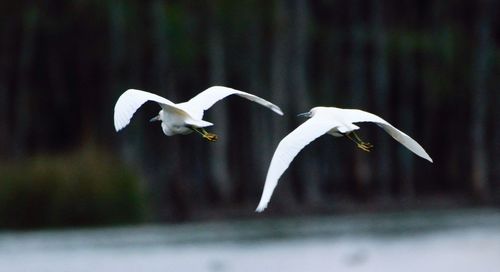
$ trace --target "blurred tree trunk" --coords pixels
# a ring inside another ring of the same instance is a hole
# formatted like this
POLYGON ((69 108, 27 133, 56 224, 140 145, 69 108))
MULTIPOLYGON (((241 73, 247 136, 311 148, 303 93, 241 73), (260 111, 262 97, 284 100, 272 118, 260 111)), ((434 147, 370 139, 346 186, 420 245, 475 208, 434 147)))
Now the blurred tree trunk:
MULTIPOLYGON (((131 35, 132 33, 126 31, 128 26, 125 11, 126 7, 124 3, 119 1, 110 1, 107 8, 109 21, 108 30, 109 34, 108 57, 109 55, 107 81, 110 92, 108 105, 114 105, 119 96, 128 88, 139 88, 140 86, 135 85, 128 81, 136 83, 138 74, 133 71, 127 71, 126 67, 137 65, 137 63, 131 63, 131 56, 136 54, 132 48, 136 43, 137 38, 132 38, 126 35, 131 35)), ((129 133, 118 134, 113 138, 118 139, 121 156, 129 165, 142 166, 144 161, 140 152, 140 144, 142 141, 138 135, 137 131, 139 126, 130 126, 128 130, 134 130, 129 133)), ((139 118, 135 118, 133 122, 142 122, 139 118)), ((143 167, 138 167, 137 171, 143 167)))
MULTIPOLYGON (((491 110, 492 115, 490 117, 492 121, 493 127, 493 144, 491 156, 491 162, 497 162, 490 165, 491 169, 491 181, 496 190, 495 195, 500 196, 500 162, 500 144, 500 118, 497 117, 500 116, 500 92, 496 91, 498 92, 493 92, 493 104, 491 110)), ((500 63, 496 63, 496 68, 493 74, 500 75, 500 63)), ((496 86, 492 86, 492 88, 500 89, 500 85, 497 81, 496 86)))
MULTIPOLYGON (((491 151, 490 162, 495 162, 489 165, 491 172, 490 181, 495 190, 492 194, 497 196, 497 199, 500 198, 500 131, 500 91, 494 91, 496 90, 500 90, 500 83, 495 76, 491 76, 492 83, 490 87, 493 91, 491 96, 492 100, 490 111, 490 118, 493 130, 492 132, 493 136, 493 145, 491 151)), ((493 62, 491 75, 500 75, 500 62, 496 61, 498 62, 493 62)), ((498 10, 500 7, 500 3, 496 2, 493 6, 492 10, 498 10)))
MULTIPOLYGON (((386 120, 390 120, 389 90, 387 40, 386 28, 384 24, 384 6, 380 0, 372 0, 373 7, 371 17, 373 50, 374 52, 371 69, 373 81, 374 99, 375 104, 374 107, 376 113, 386 120)), ((383 198, 390 198, 390 191, 392 180, 392 165, 393 163, 390 150, 390 141, 393 141, 383 132, 377 133, 376 142, 377 153, 376 151, 377 171, 375 172, 377 183, 378 195, 383 198)))
POLYGON ((165 2, 161 0, 155 0, 151 2, 150 9, 153 27, 153 31, 151 39, 153 44, 153 48, 154 56, 152 60, 153 65, 151 82, 152 81, 156 89, 166 93, 168 85, 168 65, 169 61, 168 54, 167 25, 166 11, 165 2))
MULTIPOLYGON (((399 66, 401 82, 399 88, 398 105, 399 127, 409 135, 413 135, 410 137, 415 137, 414 122, 414 112, 416 78, 417 77, 416 64, 414 57, 414 51, 412 41, 409 40, 409 37, 403 36, 399 45, 400 49, 399 56, 399 66)), ((400 175, 399 179, 400 185, 400 197, 410 199, 414 197, 415 190, 414 181, 414 155, 405 148, 401 146, 398 146, 397 158, 401 167, 399 171, 400 175)))
MULTIPOLYGON (((53 99, 52 101, 48 101, 51 105, 48 105, 42 102, 42 111, 48 108, 52 110, 50 116, 56 117, 54 122, 61 122, 61 126, 69 126, 74 125, 72 121, 72 117, 67 115, 75 104, 71 99, 71 94, 68 90, 69 82, 68 77, 68 73, 64 66, 64 55, 60 53, 65 45, 60 38, 52 37, 52 39, 48 39, 45 41, 45 45, 48 49, 46 59, 47 63, 48 87, 50 95, 53 99), (52 116, 54 115, 62 115, 60 116, 52 116)), ((38 147, 46 148, 51 141, 55 141, 49 136, 53 135, 53 128, 48 130, 47 123, 43 122, 37 122, 37 135, 44 135, 44 137, 40 137, 38 147)), ((55 36, 61 35, 57 32, 52 35, 55 36)))
POLYGON ((107 54, 109 61, 107 62, 108 68, 107 82, 110 95, 109 94, 108 103, 114 104, 123 91, 124 93, 125 84, 123 84, 123 76, 120 69, 125 65, 124 60, 126 56, 125 51, 123 46, 126 42, 125 32, 126 26, 123 3, 119 2, 108 2, 108 11, 109 13, 107 17, 109 18, 108 32, 109 41, 107 54))
MULTIPOLYGON (((98 81, 94 78, 92 62, 85 53, 94 46, 81 42, 74 42, 71 49, 74 55, 75 63, 75 89, 77 90, 78 108, 78 114, 80 129, 80 142, 84 145, 96 144, 97 138, 97 130, 98 126, 96 125, 97 115, 102 104, 100 99, 98 100, 94 98, 98 96, 100 86, 90 83, 98 81)), ((80 20, 71 20, 69 24, 72 30, 72 37, 79 40, 85 40, 90 39, 92 34, 80 20)), ((85 17, 85 10, 81 10, 74 16, 79 17, 85 17)))
MULTIPOLYGON (((216 110, 210 112, 210 117, 217 129, 217 133, 219 137, 217 143, 210 143, 210 159, 211 178, 215 184, 215 189, 222 203, 226 203, 230 200, 232 191, 231 184, 230 175, 228 167, 228 152, 227 148, 229 138, 227 112, 227 107, 225 103, 221 103, 216 110)), ((225 52, 223 40, 223 32, 220 20, 221 20, 223 15, 220 10, 220 4, 217 0, 210 3, 211 19, 209 27, 209 51, 210 85, 225 85, 226 80, 225 63, 225 52)))
MULTIPOLYGON (((350 8, 349 13, 351 21, 351 31, 350 44, 351 48, 349 68, 349 86, 351 94, 351 104, 353 108, 367 109, 367 102, 365 64, 365 56, 364 49, 366 41, 366 30, 361 13, 362 11, 362 4, 360 0, 354 0, 350 2, 350 8)), ((367 191, 370 185, 372 173, 366 157, 368 155, 354 146, 355 150, 354 157, 354 176, 357 194, 362 197, 366 197, 367 191)), ((368 138, 366 134, 360 133, 362 139, 368 138)))
MULTIPOLYGON (((271 120, 268 112, 259 107, 251 107, 251 126, 250 130, 252 142, 251 154, 252 158, 251 168, 255 174, 251 175, 248 182, 243 182, 245 191, 252 204, 257 203, 261 190, 261 185, 265 179, 267 171, 273 152, 273 146, 270 139, 269 134, 271 126, 271 120)), ((264 8, 257 4, 253 4, 253 13, 248 14, 250 23, 249 24, 248 35, 246 35, 248 48, 248 67, 249 73, 248 80, 249 91, 266 99, 271 99, 271 93, 265 83, 263 76, 265 72, 265 66, 262 53, 263 45, 262 21, 264 20, 262 13, 264 8)))
MULTIPOLYGON (((439 122, 439 106, 440 99, 439 95, 440 90, 436 83, 435 79, 438 74, 438 57, 436 53, 431 50, 422 50, 421 57, 421 68, 423 105, 421 122, 424 124, 422 134, 422 139, 415 139, 427 149, 432 150, 431 156, 437 155, 442 152, 442 140, 437 135, 441 129, 439 122), (429 143, 428 147, 424 143, 429 143)), ((430 15, 428 26, 424 24, 419 26, 418 30, 423 33, 427 33, 432 41, 438 41, 440 37, 439 28, 441 24, 440 19, 442 10, 446 9, 443 1, 433 1, 428 8, 432 11, 430 15)), ((442 182, 440 179, 440 173, 429 167, 427 167, 418 175, 423 178, 422 184, 435 188, 439 186, 438 184, 442 182), (428 176, 433 176, 433 179, 426 180, 428 176)), ((433 163, 440 163, 439 158, 435 158, 433 163)), ((436 46, 431 48, 435 51, 436 46)), ((412 137, 415 135, 409 135, 412 137)))
POLYGON ((22 19, 22 29, 20 49, 19 64, 17 74, 17 80, 18 84, 17 95, 14 102, 15 107, 15 115, 13 137, 14 148, 13 152, 16 157, 22 157, 26 152, 26 144, 28 143, 29 125, 31 123, 32 109, 33 109, 31 101, 33 97, 30 93, 32 90, 32 81, 33 83, 32 72, 33 59, 35 48, 35 42, 37 31, 37 25, 39 13, 37 6, 35 5, 25 10, 22 19))
MULTIPOLYGON (((192 173, 186 170, 184 163, 186 159, 183 152, 191 148, 186 146, 182 147, 181 138, 173 136, 166 139, 161 129, 160 124, 154 124, 151 126, 145 122, 145 135, 149 138, 158 139, 155 141, 146 142, 144 147, 145 151, 144 156, 150 158, 146 163, 143 168, 147 170, 150 182, 150 188, 154 191, 157 208, 162 218, 173 218, 177 220, 183 220, 189 218, 192 205, 197 204, 198 198, 192 197, 192 173)), ((149 9, 151 29, 152 30, 149 38, 152 42, 152 55, 151 59, 152 67, 147 77, 153 92, 157 93, 177 103, 180 98, 178 94, 174 92, 173 80, 168 81, 172 76, 169 70, 169 43, 167 30, 168 26, 167 19, 167 10, 168 6, 166 2, 161 0, 155 0, 150 2, 149 9)))
MULTIPOLYGON (((291 112, 294 117, 296 113, 306 112, 312 107, 309 95, 312 91, 309 85, 308 78, 308 57, 310 36, 309 32, 310 14, 307 0, 295 0, 292 16, 292 39, 290 61, 291 76, 290 77, 290 90, 293 92, 289 95, 294 98, 291 112)), ((304 154, 297 167, 299 170, 298 174, 300 185, 300 190, 303 194, 303 201, 310 204, 318 204, 321 200, 320 190, 319 186, 320 182, 319 167, 317 159, 317 152, 309 152, 304 154)))
POLYGON ((475 32, 477 42, 474 54, 474 60, 472 74, 472 88, 474 91, 472 95, 471 111, 472 117, 471 136, 472 164, 472 186, 473 192, 477 198, 484 199, 488 197, 488 170, 487 147, 491 146, 485 141, 486 133, 486 117, 488 101, 487 93, 488 89, 487 81, 490 69, 491 47, 491 22, 493 14, 492 6, 492 1, 486 0, 477 1, 478 7, 478 11, 475 32))
MULTIPOLYGON (((397 67, 400 72, 400 83, 398 86, 399 91, 397 111, 399 127, 409 135, 415 138, 414 121, 414 115, 416 99, 417 71, 417 65, 415 57, 415 48, 416 46, 415 35, 410 32, 416 28, 418 23, 418 3, 408 0, 404 2, 407 15, 405 19, 406 27, 409 31, 401 35, 398 44, 399 49, 398 56, 398 63, 397 67)), ((399 196, 404 199, 412 199, 415 193, 414 176, 414 154, 412 154, 405 148, 400 145, 397 148, 397 160, 399 163, 399 196)))
MULTIPOLYGON (((124 58, 123 71, 119 71, 124 74, 124 89, 134 88, 141 89, 143 84, 142 72, 144 68, 144 44, 142 41, 144 38, 143 23, 135 13, 129 14, 125 13, 127 9, 136 9, 137 7, 132 3, 127 3, 123 4, 119 2, 111 2, 116 4, 117 11, 115 12, 116 28, 124 27, 124 30, 117 31, 124 31, 125 39, 124 44, 114 46, 124 46, 125 54, 124 58), (121 16, 124 16, 124 24, 121 23, 121 16)), ((133 160, 139 159, 140 161, 135 165, 141 165, 142 170, 153 161, 145 152, 145 130, 148 123, 144 118, 134 118, 135 125, 128 127, 128 134, 123 136, 126 138, 129 156, 133 160)), ((117 33, 116 42, 121 42, 120 33, 117 33)), ((122 93, 126 90, 119 90, 118 93, 122 93)), ((139 112, 135 114, 143 114, 139 112)))
MULTIPOLYGON (((104 105, 107 106, 114 105, 119 96, 125 91, 127 87, 124 81, 124 75, 122 72, 125 65, 126 54, 125 53, 125 44, 127 43, 126 34, 126 20, 124 12, 125 8, 123 2, 117 1, 109 1, 107 9, 108 13, 107 17, 109 21, 108 24, 109 42, 107 50, 108 61, 106 62, 108 72, 106 81, 108 90, 107 95, 104 97, 105 101, 104 105)), ((124 150, 129 146, 124 144, 124 137, 118 137, 121 141, 118 143, 123 156, 124 150)), ((140 165, 135 160, 133 165, 140 165)), ((107 125, 111 124, 103 124, 103 127, 107 125)), ((104 118, 102 119, 109 120, 104 118)))
MULTIPOLYGON (((275 0, 273 10, 273 17, 272 21, 273 29, 271 65, 271 79, 272 101, 278 103, 285 113, 290 112, 290 105, 289 96, 287 93, 287 83, 288 78, 287 71, 289 56, 288 51, 290 43, 289 23, 290 13, 287 0, 275 0)), ((290 121, 289 117, 285 117, 286 121, 280 118, 274 118, 272 126, 272 148, 273 152, 282 138, 290 131, 288 124, 290 121)), ((282 182, 276 189, 275 198, 277 206, 289 206, 295 203, 291 188, 292 182, 282 182)))
POLYGON ((10 53, 14 42, 13 36, 14 32, 13 24, 9 21, 6 23, 0 26, 0 159, 4 159, 9 157, 11 152, 10 144, 11 140, 10 130, 9 109, 12 108, 10 101, 9 88, 9 75, 12 75, 9 68, 12 66, 12 58, 10 53))

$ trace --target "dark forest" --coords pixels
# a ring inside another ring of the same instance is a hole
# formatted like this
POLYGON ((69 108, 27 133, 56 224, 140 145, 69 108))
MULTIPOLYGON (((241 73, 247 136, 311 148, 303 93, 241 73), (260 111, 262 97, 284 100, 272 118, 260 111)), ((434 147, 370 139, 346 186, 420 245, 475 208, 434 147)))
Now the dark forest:
POLYGON ((120 223, 134 221, 170 221, 252 215, 260 196, 271 157, 279 141, 303 121, 296 115, 319 105, 362 109, 377 114, 421 143, 434 160, 433 164, 416 157, 375 125, 364 124, 358 134, 375 145, 371 153, 361 152, 346 138, 321 137, 301 152, 281 179, 267 215, 354 210, 396 209, 406 206, 498 204, 500 197, 500 4, 496 1, 313 1, 299 0, 249 1, 130 1, 2 1, 0 8, 0 227, 30 227, 120 223), (210 130, 219 135, 219 141, 210 143, 195 135, 165 137, 157 123, 147 122, 160 110, 156 103, 147 103, 140 108, 127 128, 117 133, 113 126, 113 107, 120 94, 131 88, 152 92, 176 102, 186 101, 199 92, 213 85, 223 85, 258 95, 280 106, 286 115, 280 116, 238 97, 229 97, 206 112, 205 119, 215 124, 210 130))

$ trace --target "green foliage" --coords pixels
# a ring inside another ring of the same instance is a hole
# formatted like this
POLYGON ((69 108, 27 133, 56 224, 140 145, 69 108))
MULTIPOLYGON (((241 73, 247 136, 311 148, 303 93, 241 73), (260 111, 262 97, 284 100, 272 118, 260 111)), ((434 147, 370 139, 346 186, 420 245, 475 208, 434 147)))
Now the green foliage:
POLYGON ((0 166, 0 228, 20 228, 53 227, 129 223, 141 221, 144 217, 145 207, 145 198, 137 176, 123 165, 104 153, 94 150, 84 150, 73 154, 53 156, 45 155, 0 166))

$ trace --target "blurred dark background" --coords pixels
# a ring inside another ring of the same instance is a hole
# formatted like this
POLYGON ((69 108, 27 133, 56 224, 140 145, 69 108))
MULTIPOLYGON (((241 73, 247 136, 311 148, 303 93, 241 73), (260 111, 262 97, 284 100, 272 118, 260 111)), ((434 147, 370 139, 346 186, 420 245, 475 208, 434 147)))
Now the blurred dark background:
POLYGON ((162 222, 252 216, 260 196, 269 162, 280 139, 302 122, 296 115, 318 105, 363 109, 379 115, 421 143, 434 160, 433 165, 415 156, 374 125, 364 124, 359 134, 375 146, 371 153, 362 152, 347 139, 324 136, 302 151, 281 179, 266 215, 370 211, 441 205, 496 205, 500 197, 500 21, 498 1, 313 1, 301 0, 249 1, 78 1, 1 1, 0 10, 0 228, 53 227, 157 221, 162 222), (285 112, 284 118, 239 97, 230 97, 207 111, 205 119, 216 124, 209 130, 219 135, 220 141, 211 144, 197 135, 165 137, 158 124, 147 123, 160 109, 155 103, 145 104, 136 114, 128 127, 116 134, 113 125, 113 104, 126 89, 135 88, 157 93, 175 102, 185 101, 211 85, 225 85, 261 96, 279 105, 285 112))

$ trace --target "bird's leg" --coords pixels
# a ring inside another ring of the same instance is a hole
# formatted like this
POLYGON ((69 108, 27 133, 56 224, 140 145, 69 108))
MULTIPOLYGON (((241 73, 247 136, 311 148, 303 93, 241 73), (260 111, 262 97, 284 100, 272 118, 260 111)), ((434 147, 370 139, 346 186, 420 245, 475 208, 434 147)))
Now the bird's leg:
POLYGON ((203 137, 209 141, 213 142, 217 141, 218 137, 216 134, 207 132, 205 129, 201 128, 201 130, 203 133, 203 137))
POLYGON ((352 131, 352 132, 355 137, 359 142, 360 143, 365 146, 369 148, 371 148, 374 146, 371 143, 365 142, 362 140, 360 138, 355 132, 356 131, 352 131))
POLYGON ((350 140, 352 140, 355 144, 356 142, 357 147, 367 152, 368 152, 372 151, 370 150, 373 146, 373 145, 367 142, 362 141, 358 135, 353 131, 345 134, 350 140), (354 138, 350 136, 352 135, 349 134, 353 134, 354 136, 354 138))
POLYGON ((209 141, 213 142, 217 141, 218 137, 216 134, 210 133, 205 130, 206 129, 201 128, 191 127, 191 129, 199 134, 204 138, 209 141))

